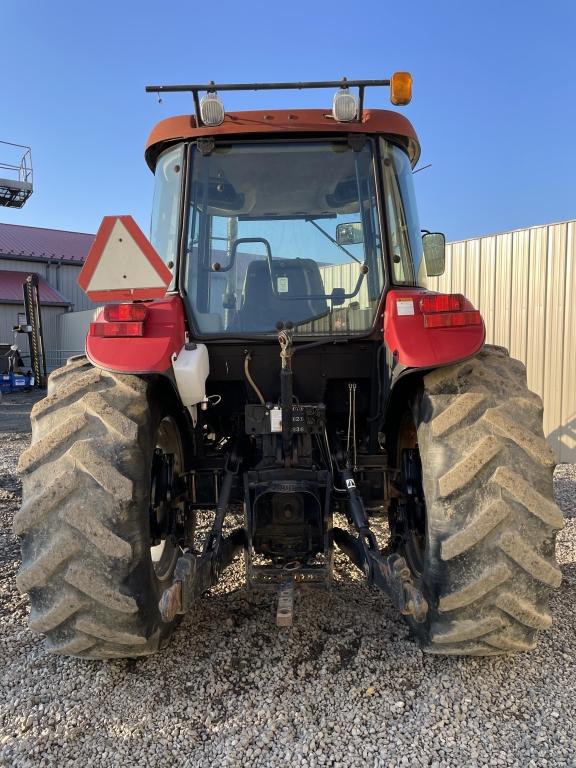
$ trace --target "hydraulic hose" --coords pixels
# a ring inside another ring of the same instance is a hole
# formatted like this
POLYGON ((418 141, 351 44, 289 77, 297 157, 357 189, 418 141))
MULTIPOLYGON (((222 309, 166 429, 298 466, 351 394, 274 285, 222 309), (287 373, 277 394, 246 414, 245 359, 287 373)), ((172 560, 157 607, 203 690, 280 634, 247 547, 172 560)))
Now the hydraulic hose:
POLYGON ((262 405, 265 405, 265 400, 260 390, 253 379, 250 373, 249 365, 252 358, 251 352, 248 352, 245 358, 244 365, 244 370, 246 378, 259 400, 262 405))

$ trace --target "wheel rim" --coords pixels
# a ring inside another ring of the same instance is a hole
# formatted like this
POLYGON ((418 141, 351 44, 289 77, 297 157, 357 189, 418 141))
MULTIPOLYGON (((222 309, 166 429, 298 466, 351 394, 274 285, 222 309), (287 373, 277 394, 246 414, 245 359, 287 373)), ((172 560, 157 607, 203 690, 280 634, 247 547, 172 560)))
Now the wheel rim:
MULTIPOLYGON (((155 514, 157 523, 162 528, 161 541, 150 546, 151 561, 157 578, 161 581, 165 580, 171 575, 180 552, 180 548, 174 538, 174 521, 172 516, 176 514, 175 506, 165 502, 160 508, 154 507, 153 491, 155 478, 152 476, 152 485, 150 511, 151 516, 155 514)), ((156 437, 155 448, 167 456, 173 456, 173 475, 176 479, 183 471, 183 451, 180 431, 176 422, 171 416, 166 416, 159 424, 156 437)), ((152 518, 151 521, 151 537, 153 537, 152 530, 152 518)))
POLYGON ((404 497, 398 501, 393 533, 407 561, 409 567, 415 577, 420 577, 424 568, 427 537, 426 514, 426 508, 422 485, 421 463, 418 446, 417 429, 411 414, 407 412, 401 420, 397 445, 397 465, 400 469, 400 482, 404 497), (410 472, 406 471, 408 463, 410 467, 410 472))

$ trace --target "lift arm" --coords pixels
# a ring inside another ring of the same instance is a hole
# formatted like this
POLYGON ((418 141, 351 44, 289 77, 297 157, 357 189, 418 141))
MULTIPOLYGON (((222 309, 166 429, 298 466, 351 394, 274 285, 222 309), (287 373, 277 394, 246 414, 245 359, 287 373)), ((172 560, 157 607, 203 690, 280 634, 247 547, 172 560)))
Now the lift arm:
POLYGON ((227 537, 223 537, 223 524, 229 505, 234 478, 238 473, 240 462, 234 452, 228 459, 212 528, 204 544, 202 553, 185 552, 178 560, 175 568, 172 585, 163 592, 159 605, 160 612, 165 621, 172 621, 177 615, 185 613, 198 598, 216 584, 221 574, 232 562, 237 552, 246 546, 246 538, 244 529, 236 529, 227 537))
POLYGON ((357 490, 352 471, 347 467, 340 470, 347 491, 349 515, 358 534, 357 538, 339 528, 334 529, 334 542, 366 576, 368 582, 387 593, 395 606, 402 614, 413 616, 416 622, 424 622, 428 609, 428 604, 422 593, 413 584, 410 571, 404 559, 398 553, 384 557, 379 551, 375 536, 369 527, 369 523, 362 500, 357 490))

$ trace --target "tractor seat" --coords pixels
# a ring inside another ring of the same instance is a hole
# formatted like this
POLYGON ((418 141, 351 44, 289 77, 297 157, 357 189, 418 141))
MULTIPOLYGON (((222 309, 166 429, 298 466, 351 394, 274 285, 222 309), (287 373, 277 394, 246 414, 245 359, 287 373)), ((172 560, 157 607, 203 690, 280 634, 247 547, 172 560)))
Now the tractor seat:
POLYGON ((325 314, 328 310, 326 299, 300 299, 288 300, 290 296, 300 297, 310 295, 324 294, 324 286, 318 265, 313 259, 273 259, 274 278, 278 294, 285 298, 281 298, 273 291, 268 262, 264 260, 253 260, 248 266, 243 287, 243 301, 237 317, 238 331, 275 331, 278 322, 288 322, 299 323, 312 320, 325 314))

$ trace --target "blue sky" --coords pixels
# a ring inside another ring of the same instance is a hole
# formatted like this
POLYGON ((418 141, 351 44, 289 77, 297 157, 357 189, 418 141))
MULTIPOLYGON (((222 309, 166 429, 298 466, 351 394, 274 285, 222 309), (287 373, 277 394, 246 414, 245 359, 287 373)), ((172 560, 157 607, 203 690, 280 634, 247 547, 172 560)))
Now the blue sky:
MULTIPOLYGON (((403 112, 414 123, 423 147, 421 163, 433 166, 415 176, 422 227, 445 231, 449 240, 576 217, 576 58, 575 53, 576 3, 560 0, 546 2, 415 0, 409 3, 368 0, 358 4, 293 0, 289 3, 228 2, 212 3, 136 0, 101 1, 92 3, 63 0, 0 0, 0 37, 2 44, 0 139, 32 145, 36 192, 20 212, 0 208, 0 222, 95 232, 103 215, 131 213, 148 232, 153 179, 142 158, 147 134, 157 120, 192 109, 187 95, 166 96, 162 105, 143 91, 147 83, 223 81, 227 82, 386 77, 395 70, 410 70, 414 77, 414 100, 403 112)), ((267 107, 329 106, 332 94, 311 92, 226 94, 225 104, 228 109, 267 107)), ((389 107, 387 91, 367 92, 367 106, 389 107)))

